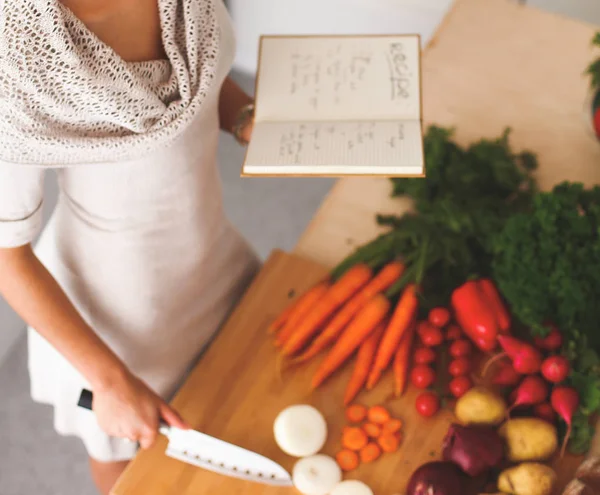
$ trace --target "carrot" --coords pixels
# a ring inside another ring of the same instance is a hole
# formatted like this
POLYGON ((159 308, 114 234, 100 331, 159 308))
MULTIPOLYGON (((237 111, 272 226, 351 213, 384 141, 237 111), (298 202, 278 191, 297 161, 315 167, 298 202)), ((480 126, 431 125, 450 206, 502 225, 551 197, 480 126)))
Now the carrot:
POLYGON ((354 451, 358 451, 362 449, 368 442, 368 438, 366 433, 361 428, 357 427, 351 427, 344 431, 342 438, 342 446, 347 449, 354 451))
POLYGON ((380 426, 374 423, 367 423, 363 425, 363 429, 369 438, 378 438, 381 434, 382 430, 380 426))
POLYGON ((415 334, 415 327, 413 325, 402 339, 394 358, 393 368, 395 385, 394 393, 397 398, 403 394, 406 387, 407 380, 410 364, 410 356, 415 334))
POLYGON ((409 284, 402 294, 397 304, 388 326, 385 331, 377 352, 372 370, 367 381, 367 389, 372 388, 378 381, 382 373, 388 366, 392 357, 396 351, 404 335, 411 325, 415 316, 418 302, 415 284, 409 284))
POLYGON ((369 281, 372 276, 372 270, 365 264, 357 264, 348 270, 341 278, 331 285, 329 289, 306 315, 297 326, 283 346, 282 351, 283 356, 291 356, 300 350, 320 328, 332 314, 369 281))
POLYGON ((355 404, 350 406, 346 410, 346 417, 350 423, 359 423, 365 419, 367 415, 367 409, 365 405, 355 404))
POLYGON ((361 345, 357 355, 353 373, 347 385, 344 398, 344 404, 347 405, 353 400, 363 387, 369 374, 381 336, 385 328, 383 321, 377 328, 361 345))
POLYGON ((305 351, 294 359, 292 363, 300 363, 312 358, 323 350, 337 338, 352 319, 369 301, 373 296, 384 291, 392 285, 402 274, 404 270, 404 264, 394 261, 389 263, 345 304, 325 327, 325 328, 305 351))
POLYGON ((364 448, 361 449, 359 453, 360 459, 363 463, 369 463, 374 461, 380 457, 381 453, 381 448, 375 443, 372 442, 367 444, 364 448))
POLYGON ((380 405, 376 405, 371 407, 368 411, 368 415, 367 416, 370 422, 383 425, 391 419, 391 416, 389 412, 385 407, 380 405))
POLYGON ((380 294, 374 297, 356 316, 348 326, 324 360, 313 377, 311 387, 315 389, 349 358, 352 354, 372 332, 376 330, 377 326, 385 319, 390 308, 390 301, 384 296, 380 294))
POLYGON ((400 431, 402 427, 403 423, 400 419, 392 418, 391 419, 384 423, 381 429, 383 434, 384 433, 396 433, 400 431))
POLYGON ((355 469, 359 466, 359 457, 357 453, 351 450, 347 449, 343 449, 336 454, 336 460, 340 468, 344 471, 351 471, 355 469))
POLYGON ((294 332, 303 318, 305 317, 323 296, 327 291, 329 287, 329 281, 322 281, 311 288, 301 296, 294 305, 285 323, 279 332, 276 337, 275 344, 278 347, 284 344, 294 332))
POLYGON ((397 451, 399 447, 399 440, 395 433, 383 433, 377 440, 377 442, 383 452, 389 453, 397 451))

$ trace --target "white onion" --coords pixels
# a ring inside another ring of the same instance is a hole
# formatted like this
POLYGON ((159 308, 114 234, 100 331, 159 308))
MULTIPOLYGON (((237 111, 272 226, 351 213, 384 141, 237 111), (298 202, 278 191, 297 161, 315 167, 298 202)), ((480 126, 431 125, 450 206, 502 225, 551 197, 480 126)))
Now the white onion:
POLYGON ((334 487, 340 483, 342 475, 340 468, 334 459, 325 455, 315 455, 310 457, 306 457, 297 461, 294 467, 292 476, 294 485, 299 492, 305 495, 328 495, 334 487))
POLYGON ((338 485, 337 484, 331 492, 330 495, 374 495, 372 490, 364 483, 360 481, 356 480, 348 480, 340 482, 338 485))
POLYGON ((274 423, 274 434, 276 442, 281 449, 286 453, 295 457, 305 457, 313 455, 320 451, 325 443, 327 435, 327 426, 324 418, 318 410, 309 405, 295 405, 287 408, 280 412, 274 423))

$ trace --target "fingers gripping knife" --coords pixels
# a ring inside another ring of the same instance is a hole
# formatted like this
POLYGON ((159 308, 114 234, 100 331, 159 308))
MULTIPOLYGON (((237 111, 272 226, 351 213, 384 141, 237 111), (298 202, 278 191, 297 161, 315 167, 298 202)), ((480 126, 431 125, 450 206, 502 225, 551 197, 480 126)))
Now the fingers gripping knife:
MULTIPOLYGON (((183 430, 161 423, 158 431, 169 439, 166 455, 172 458, 227 476, 274 486, 293 486, 290 475, 283 467, 271 460, 256 453, 231 444, 194 430, 183 430)), ((79 407, 92 410, 93 395, 89 390, 83 390, 78 403, 79 407)))

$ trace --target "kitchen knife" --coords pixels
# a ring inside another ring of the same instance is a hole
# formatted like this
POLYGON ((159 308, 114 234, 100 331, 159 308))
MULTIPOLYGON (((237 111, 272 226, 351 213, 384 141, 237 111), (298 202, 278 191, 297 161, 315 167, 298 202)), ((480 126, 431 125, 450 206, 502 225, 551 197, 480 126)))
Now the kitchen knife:
MULTIPOLYGON (((291 476, 283 467, 271 460, 261 455, 194 430, 184 430, 173 427, 161 422, 159 432, 168 438, 169 442, 166 455, 172 458, 221 474, 232 477, 274 486, 292 486, 291 476)), ((88 390, 82 390, 78 406, 92 411, 93 394, 88 390)))

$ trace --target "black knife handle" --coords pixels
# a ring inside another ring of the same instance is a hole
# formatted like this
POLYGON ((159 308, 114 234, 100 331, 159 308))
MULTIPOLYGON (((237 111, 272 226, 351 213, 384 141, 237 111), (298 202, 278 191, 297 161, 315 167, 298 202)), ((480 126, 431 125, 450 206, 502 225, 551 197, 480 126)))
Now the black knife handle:
POLYGON ((78 406, 85 409, 92 410, 93 397, 93 393, 89 390, 83 389, 80 395, 79 401, 78 402, 78 406))

